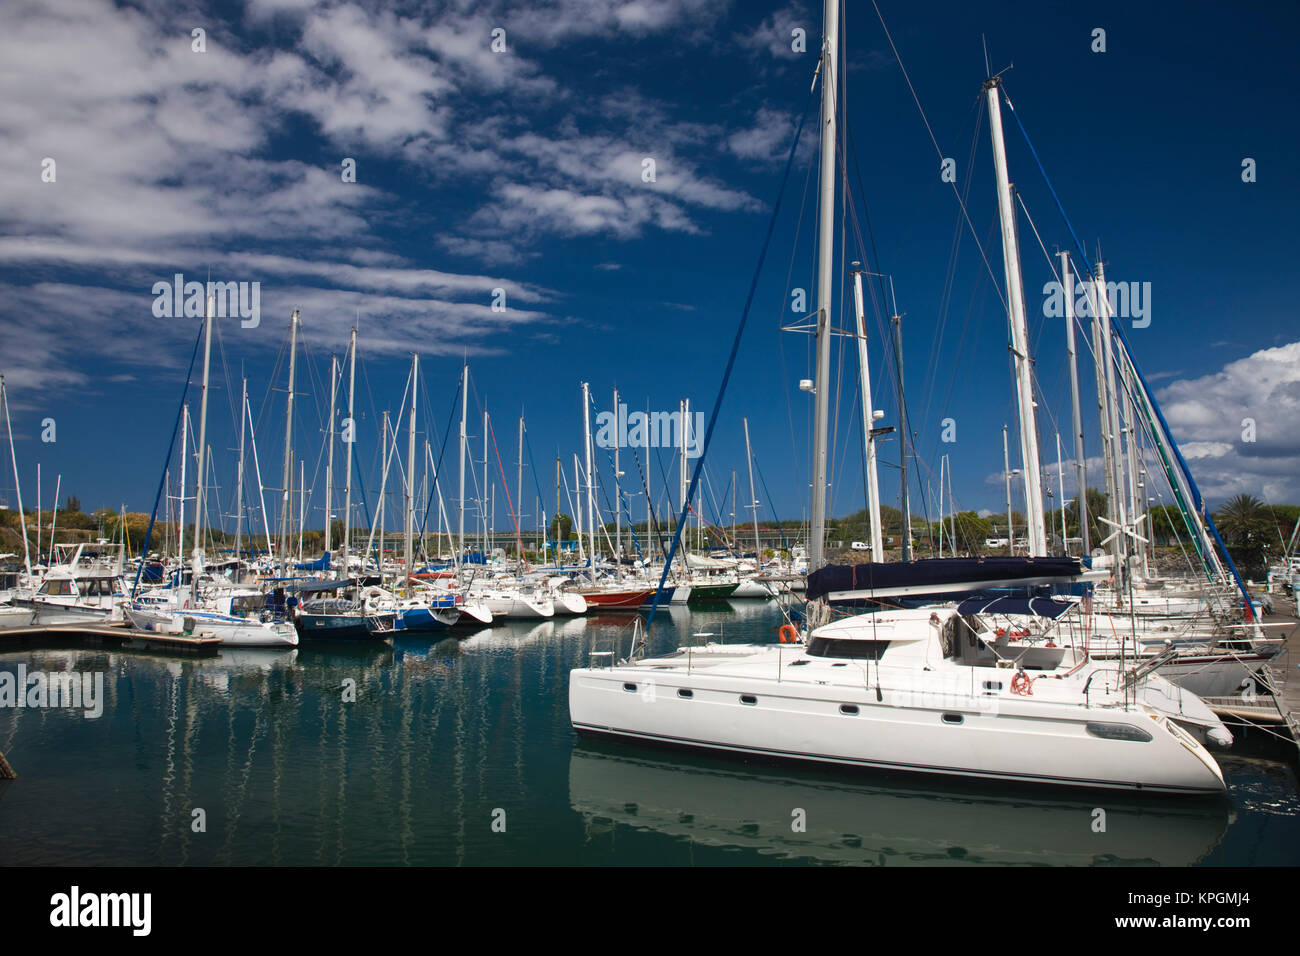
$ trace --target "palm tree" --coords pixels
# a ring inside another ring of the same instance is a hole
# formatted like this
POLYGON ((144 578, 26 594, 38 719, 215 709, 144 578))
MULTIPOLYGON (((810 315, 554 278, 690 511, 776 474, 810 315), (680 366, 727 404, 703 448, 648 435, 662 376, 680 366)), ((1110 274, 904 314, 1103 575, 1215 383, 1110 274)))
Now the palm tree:
POLYGON ((1239 494, 1226 502, 1213 516, 1217 526, 1227 542, 1236 545, 1245 545, 1262 543, 1271 526, 1271 514, 1261 500, 1249 494, 1239 494))

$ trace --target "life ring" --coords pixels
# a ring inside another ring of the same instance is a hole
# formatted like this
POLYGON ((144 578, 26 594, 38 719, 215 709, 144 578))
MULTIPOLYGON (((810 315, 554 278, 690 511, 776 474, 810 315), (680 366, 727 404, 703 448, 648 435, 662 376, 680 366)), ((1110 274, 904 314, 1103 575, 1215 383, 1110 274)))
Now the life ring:
POLYGON ((1030 696, 1032 693, 1032 681, 1023 670, 1017 672, 1011 681, 1010 691, 1015 694, 1023 696, 1030 696))
POLYGON ((786 624, 781 626, 778 632, 779 642, 783 644, 788 643, 797 643, 798 637, 798 633, 794 626, 790 624, 786 624))

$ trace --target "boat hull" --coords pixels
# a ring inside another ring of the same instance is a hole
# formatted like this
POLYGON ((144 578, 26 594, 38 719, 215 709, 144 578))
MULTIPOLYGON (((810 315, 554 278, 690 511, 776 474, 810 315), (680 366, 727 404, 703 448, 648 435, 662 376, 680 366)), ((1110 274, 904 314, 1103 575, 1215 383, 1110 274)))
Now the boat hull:
POLYGON ((574 729, 584 735, 613 737, 742 755, 910 772, 1090 788, 1145 790, 1173 793, 1218 794, 1225 789, 1220 769, 1193 737, 1161 715, 1143 710, 1069 715, 1062 708, 1026 701, 991 711, 984 700, 948 701, 937 706, 905 706, 886 693, 879 702, 873 689, 844 685, 787 690, 771 682, 730 675, 624 668, 579 668, 570 673, 570 716, 574 729), (1086 732, 1088 720, 1127 724, 1150 740, 1101 739, 1086 732))

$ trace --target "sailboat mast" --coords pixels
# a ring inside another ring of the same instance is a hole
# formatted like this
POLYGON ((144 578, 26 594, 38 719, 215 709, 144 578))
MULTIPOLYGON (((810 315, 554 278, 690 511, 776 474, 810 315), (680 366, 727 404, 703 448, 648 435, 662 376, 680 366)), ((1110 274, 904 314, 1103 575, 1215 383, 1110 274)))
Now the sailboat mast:
MULTIPOLYGON (((24 562, 27 576, 30 583, 32 573, 30 559, 30 553, 21 496, 21 486, 16 458, 16 451, 14 446, 8 400, 3 375, 0 375, 0 400, 4 401, 7 432, 11 449, 11 458, 15 483, 18 512, 22 532, 24 551, 24 562)), ((38 542, 39 540, 39 520, 38 522, 38 542)))
POLYGON ((1100 260, 1097 264, 1097 280, 1094 286, 1098 308, 1104 363, 1107 399, 1104 411, 1106 415, 1113 488, 1112 519, 1118 527, 1114 529, 1116 573, 1127 572, 1128 543, 1126 535, 1120 530, 1128 524, 1128 518, 1123 474, 1124 470, 1118 409, 1119 398, 1115 376, 1115 361, 1108 295, 1104 277, 1104 267, 1100 260))
POLYGON ((357 328, 351 330, 349 370, 348 421, 345 462, 345 492, 344 525, 342 556, 343 573, 346 578, 349 574, 349 557, 351 505, 351 485, 353 449, 355 438, 355 426, 354 411, 357 328))
MULTIPOLYGON (((389 414, 387 409, 382 412, 381 469, 381 488, 377 507, 379 539, 377 558, 377 568, 382 584, 383 576, 383 558, 386 509, 385 505, 387 480, 389 469, 389 452, 388 448, 389 426, 389 414)), ((371 538, 375 537, 372 530, 371 538)))
MULTIPOLYGON (((522 461, 524 434, 524 419, 522 414, 519 419, 518 436, 517 479, 516 499, 519 504, 519 513, 517 519, 517 524, 521 529, 523 524, 522 489, 522 461)), ((522 550, 522 542, 520 542, 521 551, 519 557, 522 562, 524 557, 522 550)))
POLYGON ((1014 557, 1014 534, 1012 522, 1011 487, 1011 475, 1009 459, 1009 451, 1007 431, 1007 427, 1004 423, 1003 429, 1004 461, 1004 475, 1006 494, 1007 518, 1008 554, 1014 557))
MULTIPOLYGON (((620 479, 623 473, 619 470, 621 437, 624 433, 621 428, 621 414, 619 409, 618 390, 613 389, 613 406, 616 424, 614 448, 614 466, 615 500, 614 504, 616 520, 615 553, 614 558, 618 563, 622 548, 621 527, 621 515, 622 507, 620 479)), ((619 566, 621 574, 621 561, 619 566)))
POLYGON ((1083 557, 1092 554, 1087 510, 1086 491, 1087 487, 1083 429, 1079 389, 1075 335, 1074 288, 1074 277, 1068 251, 1060 251, 1062 265, 1061 276, 1065 306, 1068 357, 1069 361, 1072 405, 1072 425, 1074 446, 1076 485, 1079 505, 1078 509, 1083 557))
MULTIPOLYGON (((186 490, 186 469, 188 453, 187 446, 189 423, 188 403, 184 403, 182 413, 182 434, 181 467, 178 504, 179 518, 178 523, 179 527, 177 548, 178 570, 177 584, 181 579, 181 569, 184 563, 184 533, 186 490)), ((38 551, 39 549, 39 522, 38 524, 38 551)), ((39 521, 39 504, 38 506, 38 523, 39 521)))
POLYGON ((408 450, 406 474, 404 563, 405 571, 405 587, 409 593, 411 586, 411 577, 413 558, 415 449, 416 426, 418 371, 418 354, 413 354, 411 374, 411 399, 408 411, 408 450))
POLYGON ((754 487, 752 453, 747 418, 742 419, 744 428, 750 496, 749 510, 751 511, 755 548, 755 570, 762 571, 762 559, 759 538, 757 515, 758 504, 754 487))
POLYGON ((586 507, 587 511, 586 518, 591 566, 594 576, 596 551, 595 548, 593 488, 592 453, 590 425, 590 408, 589 385, 586 381, 582 383, 586 481, 586 507))
POLYGON ((468 446, 467 429, 468 366, 464 364, 462 374, 461 390, 462 394, 462 413, 460 421, 460 455, 458 531, 458 555, 456 561, 458 567, 463 559, 465 546, 464 535, 465 487, 466 458, 468 446))
POLYGON ((200 426, 197 451, 198 455, 194 548, 192 563, 191 597, 197 607, 198 582, 203 556, 203 532, 204 486, 206 475, 206 434, 208 395, 210 376, 210 355, 212 320, 215 309, 215 292, 209 291, 206 302, 204 359, 200 409, 200 426))
POLYGON ((988 79, 984 86, 987 96, 994 156, 1004 257, 1004 268, 1011 329, 1011 344, 1014 360, 1025 495, 1029 554, 1034 557, 1047 555, 1045 519, 1042 496, 1035 407, 1020 262, 1010 182, 1008 177, 998 92, 999 78, 988 79))
POLYGON ((331 356, 330 391, 330 405, 326 478, 325 520, 324 537, 324 550, 327 555, 332 551, 332 527, 333 477, 334 438, 337 386, 339 377, 337 356, 331 356))
POLYGON ((289 371, 286 407, 282 492, 281 523, 281 540, 280 547, 282 564, 287 561, 289 553, 290 510, 290 488, 292 480, 292 428, 296 367, 296 346, 300 316, 299 310, 295 309, 291 317, 291 333, 289 371))
POLYGON ((479 502, 482 542, 482 550, 485 556, 490 552, 490 544, 488 540, 489 530, 489 502, 490 488, 488 478, 488 454, 489 414, 485 407, 483 417, 483 483, 481 489, 481 497, 479 502))
POLYGON ((243 494, 245 443, 245 420, 247 412, 247 379, 243 377, 241 393, 241 413, 236 495, 237 501, 236 517, 235 558, 237 563, 241 558, 241 539, 243 508, 243 494))
POLYGON ((820 64, 822 86, 821 109, 820 202, 816 334, 816 357, 812 503, 809 536, 809 571, 817 571, 825 562, 824 546, 827 496, 827 437, 829 422, 831 321, 833 284, 833 257, 835 240, 836 108, 838 98, 839 0, 824 0, 824 31, 820 64))
POLYGON ((876 415, 872 402, 868 348, 866 335, 862 278, 863 273, 858 262, 854 262, 853 269, 857 348, 860 371, 860 382, 863 425, 863 440, 865 444, 868 490, 868 503, 872 541, 872 561, 882 561, 884 552, 881 519, 876 451, 872 431, 876 415))

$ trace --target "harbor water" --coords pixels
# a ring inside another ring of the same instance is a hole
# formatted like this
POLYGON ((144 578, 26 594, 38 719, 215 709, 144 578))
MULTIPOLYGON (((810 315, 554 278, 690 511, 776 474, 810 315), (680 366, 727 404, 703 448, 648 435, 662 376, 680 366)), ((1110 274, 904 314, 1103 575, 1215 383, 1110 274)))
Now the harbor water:
MULTIPOLYGON (((1199 800, 1038 789, 764 763, 579 739, 568 724, 567 674, 597 649, 629 648, 631 615, 596 614, 536 622, 509 622, 460 639, 405 638, 372 647, 308 646, 286 651, 228 651, 207 659, 113 650, 42 648, 0 653, 0 670, 103 674, 103 712, 97 718, 72 708, 0 707, 0 749, 21 776, 0 786, 0 865, 800 865, 1294 865, 1300 861, 1300 815, 1293 745, 1272 746, 1256 733, 1219 758, 1230 787, 1225 799, 1199 800)), ((772 604, 737 601, 660 611, 649 636, 652 654, 695 640, 772 641, 781 618, 772 604)))

